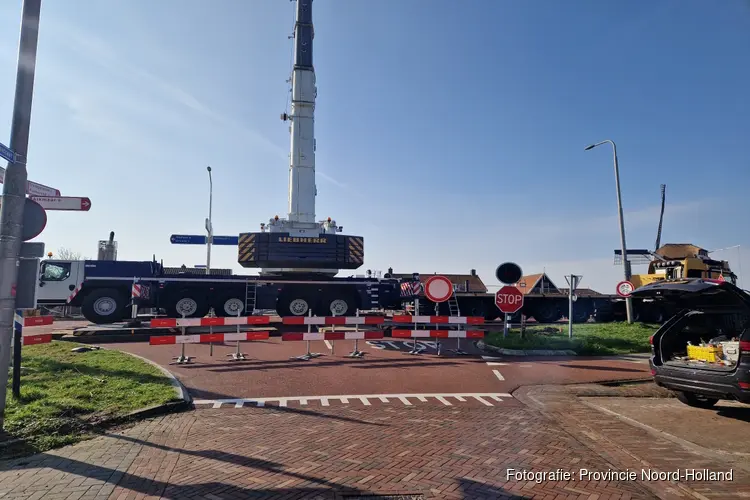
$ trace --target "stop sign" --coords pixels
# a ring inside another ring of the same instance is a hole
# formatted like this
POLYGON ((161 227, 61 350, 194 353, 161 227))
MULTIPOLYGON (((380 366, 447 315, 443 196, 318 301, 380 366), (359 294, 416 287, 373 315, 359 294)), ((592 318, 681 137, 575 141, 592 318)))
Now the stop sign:
POLYGON ((505 286, 496 292, 495 297, 495 302, 500 311, 507 314, 512 314, 518 311, 523 307, 524 299, 524 295, 519 289, 514 286, 505 286))

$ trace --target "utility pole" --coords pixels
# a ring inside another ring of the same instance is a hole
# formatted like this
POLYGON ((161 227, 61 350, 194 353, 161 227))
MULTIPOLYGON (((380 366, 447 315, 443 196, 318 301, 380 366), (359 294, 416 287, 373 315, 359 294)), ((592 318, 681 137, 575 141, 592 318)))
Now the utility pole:
POLYGON ((15 296, 15 288, 18 272, 18 259, 22 243, 22 235, 23 213, 26 201, 27 171, 26 167, 36 59, 41 4, 41 0, 23 0, 15 94, 9 147, 16 153, 14 161, 9 161, 4 179, 2 205, 0 209, 0 428, 3 428, 10 354, 10 344, 14 332, 15 296))

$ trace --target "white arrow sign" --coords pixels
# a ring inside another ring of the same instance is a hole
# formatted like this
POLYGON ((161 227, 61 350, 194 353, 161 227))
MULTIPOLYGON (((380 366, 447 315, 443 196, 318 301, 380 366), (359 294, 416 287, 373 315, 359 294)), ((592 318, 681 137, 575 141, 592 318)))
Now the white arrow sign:
POLYGON ((40 205, 46 210, 75 211, 89 211, 91 204, 89 197, 63 197, 57 196, 55 197, 32 196, 28 197, 40 205))
MULTIPOLYGON (((39 196, 43 196, 60 197, 60 190, 53 188, 40 184, 31 181, 27 181, 26 192, 27 195, 39 196)), ((0 166, 0 183, 4 182, 5 169, 0 166)))

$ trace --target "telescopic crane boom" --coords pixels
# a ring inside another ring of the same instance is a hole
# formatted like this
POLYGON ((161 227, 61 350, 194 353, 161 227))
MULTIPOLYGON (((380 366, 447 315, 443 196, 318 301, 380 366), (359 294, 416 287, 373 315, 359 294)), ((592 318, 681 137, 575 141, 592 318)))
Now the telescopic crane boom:
POLYGON ((296 14, 294 30, 294 62, 292 75, 291 108, 290 113, 281 115, 282 120, 290 122, 290 150, 288 208, 288 218, 275 217, 260 225, 260 233, 240 233, 238 261, 243 267, 260 267, 262 274, 279 274, 298 273, 336 275, 340 269, 358 269, 363 263, 363 237, 336 235, 344 230, 331 218, 316 222, 315 199, 317 192, 315 181, 315 156, 314 115, 317 92, 315 73, 313 63, 313 45, 312 0, 296 0, 296 14))

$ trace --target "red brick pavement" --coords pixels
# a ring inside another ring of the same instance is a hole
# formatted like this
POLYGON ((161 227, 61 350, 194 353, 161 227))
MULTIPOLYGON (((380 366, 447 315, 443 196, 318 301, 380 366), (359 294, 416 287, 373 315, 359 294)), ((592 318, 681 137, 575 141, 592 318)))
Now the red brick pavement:
POLYGON ((367 353, 363 360, 344 357, 352 350, 353 341, 336 341, 334 356, 323 342, 312 342, 312 350, 326 354, 311 361, 291 361, 289 357, 304 354, 304 342, 281 342, 278 337, 268 341, 243 343, 243 350, 249 359, 243 362, 229 362, 227 355, 235 351, 233 346, 215 345, 213 358, 209 354, 209 345, 187 345, 186 354, 196 357, 192 365, 168 365, 179 353, 180 347, 175 345, 151 346, 145 343, 131 343, 108 346, 140 355, 168 367, 186 386, 196 399, 213 399, 344 394, 509 392, 525 384, 590 382, 650 377, 648 364, 612 360, 568 358, 503 358, 504 366, 490 366, 478 356, 451 356, 447 350, 440 357, 429 353, 413 356, 397 351, 374 349, 361 342, 359 348, 367 353), (492 369, 500 371, 504 380, 498 380, 492 369))
POLYGON ((532 471, 567 470, 608 470, 608 464, 544 417, 517 404, 510 407, 486 407, 465 405, 448 408, 430 405, 354 409, 343 405, 312 411, 293 408, 249 408, 225 410, 200 410, 153 419, 124 431, 26 459, 0 463, 0 498, 29 499, 123 499, 148 498, 184 499, 299 498, 350 498, 367 493, 420 494, 425 498, 451 498, 638 499, 655 498, 639 484, 614 481, 521 481, 506 477, 507 468, 532 471))
MULTIPOLYGON (((567 388, 559 386, 523 387, 514 393, 515 397, 554 421, 565 431, 610 463, 617 465, 620 470, 629 469, 639 472, 643 469, 669 472, 688 469, 719 471, 733 470, 733 481, 666 481, 650 482, 645 485, 662 498, 736 499, 750 497, 750 467, 745 458, 726 453, 718 453, 710 449, 664 435, 657 430, 651 431, 631 424, 615 415, 597 410, 589 404, 581 404, 567 388)), ((711 433, 710 418, 693 420, 693 433, 711 433)), ((737 421, 736 429, 742 429, 745 424, 737 421)), ((688 413, 682 412, 683 418, 688 418, 688 413)), ((633 405, 642 401, 634 398, 633 405)), ((741 435, 735 439, 744 439, 741 435)), ((733 438, 727 435, 725 439, 733 438)))

